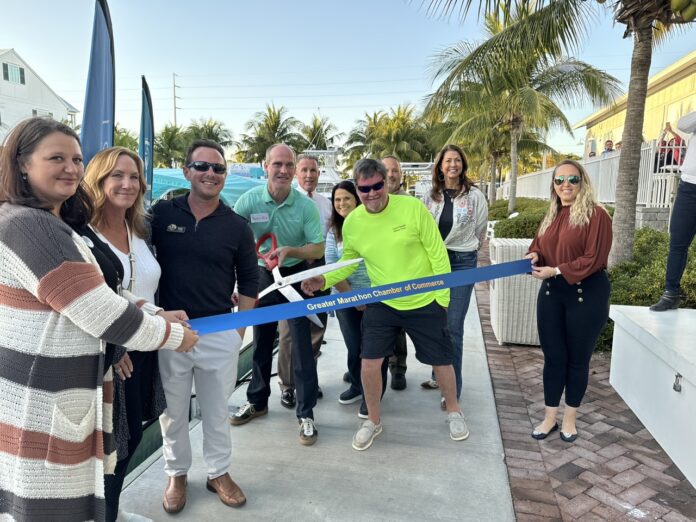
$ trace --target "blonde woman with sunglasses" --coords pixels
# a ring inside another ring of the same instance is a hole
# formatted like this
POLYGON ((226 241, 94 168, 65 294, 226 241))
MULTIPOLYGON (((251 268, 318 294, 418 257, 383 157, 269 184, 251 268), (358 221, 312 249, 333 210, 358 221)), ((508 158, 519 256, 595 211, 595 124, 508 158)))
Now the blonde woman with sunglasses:
POLYGON ((576 416, 588 383, 589 363, 598 337, 608 318, 610 285, 606 271, 608 256, 612 242, 612 228, 610 216, 597 201, 588 175, 580 164, 571 160, 564 160, 555 167, 551 182, 551 203, 526 256, 532 260, 532 276, 543 281, 538 295, 537 308, 537 320, 541 347, 544 354, 543 381, 544 385, 545 419, 531 432, 534 439, 541 440, 559 428, 556 419, 561 396, 565 392, 565 407, 560 436, 567 443, 577 439, 576 416))

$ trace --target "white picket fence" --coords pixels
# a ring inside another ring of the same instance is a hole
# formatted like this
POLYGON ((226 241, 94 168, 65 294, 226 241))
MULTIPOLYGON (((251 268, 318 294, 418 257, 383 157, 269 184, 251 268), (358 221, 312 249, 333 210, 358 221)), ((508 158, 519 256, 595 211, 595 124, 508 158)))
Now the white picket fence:
MULTIPOLYGON (((642 145, 638 189, 637 204, 649 207, 670 207, 678 182, 679 166, 677 161, 666 165, 658 164, 656 153, 666 151, 654 141, 642 145)), ((620 156, 619 152, 580 160, 592 181, 599 200, 604 203, 614 204, 620 156)), ((543 170, 521 176, 517 178, 517 197, 525 197, 541 199, 548 199, 550 195, 550 179, 553 168, 543 170)), ((682 161, 686 150, 686 142, 680 145, 666 148, 673 158, 679 157, 682 161)), ((505 199, 509 198, 509 181, 501 185, 497 191, 497 197, 505 199)))

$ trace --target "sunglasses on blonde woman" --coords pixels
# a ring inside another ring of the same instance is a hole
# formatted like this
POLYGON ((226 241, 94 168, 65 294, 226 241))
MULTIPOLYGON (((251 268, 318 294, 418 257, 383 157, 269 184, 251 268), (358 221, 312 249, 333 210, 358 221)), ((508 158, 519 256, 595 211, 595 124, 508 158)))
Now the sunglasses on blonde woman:
POLYGON ((558 186, 562 185, 565 181, 567 179, 570 184, 575 185, 579 184, 581 179, 580 176, 576 175, 573 175, 569 176, 558 176, 554 178, 554 184, 558 186))

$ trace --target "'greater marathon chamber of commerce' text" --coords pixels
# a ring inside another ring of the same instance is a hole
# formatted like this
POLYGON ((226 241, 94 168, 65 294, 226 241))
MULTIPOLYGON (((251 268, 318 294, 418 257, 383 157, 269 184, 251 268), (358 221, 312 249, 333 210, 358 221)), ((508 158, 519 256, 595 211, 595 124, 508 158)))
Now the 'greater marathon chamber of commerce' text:
POLYGON ((439 280, 423 283, 407 284, 403 286, 384 290, 375 290, 364 293, 357 294, 348 298, 338 297, 336 299, 328 300, 318 303, 311 303, 307 304, 307 309, 312 311, 344 304, 351 304, 359 302, 363 300, 382 297, 398 297, 402 294, 412 291, 441 287, 445 285, 444 281, 439 280))

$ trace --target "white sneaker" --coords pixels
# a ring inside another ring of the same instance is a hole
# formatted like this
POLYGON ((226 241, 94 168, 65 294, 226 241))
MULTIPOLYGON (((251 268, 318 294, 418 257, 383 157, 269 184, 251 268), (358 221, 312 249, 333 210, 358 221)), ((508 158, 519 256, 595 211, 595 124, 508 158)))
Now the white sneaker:
POLYGON ((469 431, 462 411, 450 413, 448 415, 447 421, 449 425, 450 436, 452 440, 459 441, 467 439, 469 436, 469 431))
POLYGON ((117 522, 153 522, 153 520, 144 516, 133 513, 126 512, 119 508, 117 518, 117 522))
POLYGON ((352 446, 354 450, 361 451, 368 449, 372 444, 375 438, 383 432, 381 423, 376 425, 371 420, 366 420, 361 424, 360 428, 353 437, 352 446))

